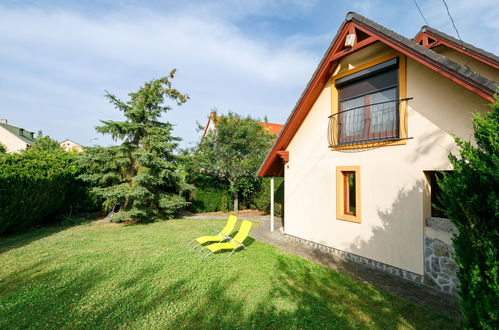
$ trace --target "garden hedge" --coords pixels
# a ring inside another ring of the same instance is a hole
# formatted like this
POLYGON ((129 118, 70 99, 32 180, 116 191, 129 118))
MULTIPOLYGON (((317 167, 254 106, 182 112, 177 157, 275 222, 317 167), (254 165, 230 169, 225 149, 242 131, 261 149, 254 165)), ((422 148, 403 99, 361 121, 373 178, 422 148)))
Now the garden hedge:
POLYGON ((24 230, 29 227, 49 221, 49 217, 63 211, 69 211, 70 206, 80 203, 88 203, 86 197, 86 188, 76 178, 80 170, 75 163, 76 155, 62 151, 30 151, 18 154, 4 154, 0 156, 0 233, 24 230))
POLYGON ((191 202, 190 209, 192 212, 199 213, 210 212, 225 211, 223 212, 230 210, 229 205, 232 200, 232 198, 229 193, 226 189, 221 189, 217 187, 197 187, 193 195, 193 199, 191 202))

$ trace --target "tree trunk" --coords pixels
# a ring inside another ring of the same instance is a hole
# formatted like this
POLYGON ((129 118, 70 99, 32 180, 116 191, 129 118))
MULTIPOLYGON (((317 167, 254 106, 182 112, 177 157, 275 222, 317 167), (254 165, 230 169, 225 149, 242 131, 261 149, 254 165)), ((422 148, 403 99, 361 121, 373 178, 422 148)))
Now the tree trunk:
POLYGON ((238 212, 238 194, 236 191, 233 196, 234 198, 234 212, 238 212))

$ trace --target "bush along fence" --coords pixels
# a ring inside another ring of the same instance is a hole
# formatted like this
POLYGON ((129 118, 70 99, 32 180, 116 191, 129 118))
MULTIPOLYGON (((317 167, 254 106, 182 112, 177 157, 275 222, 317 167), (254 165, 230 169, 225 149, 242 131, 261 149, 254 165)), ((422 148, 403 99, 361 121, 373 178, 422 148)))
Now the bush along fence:
POLYGON ((76 155, 60 151, 37 151, 18 154, 6 154, 0 156, 0 234, 7 232, 18 232, 35 225, 39 225, 50 221, 50 217, 62 211, 70 210, 71 205, 79 204, 88 208, 90 201, 87 195, 87 189, 77 178, 80 170, 75 163, 76 155))
MULTIPOLYGON (((191 197, 191 204, 188 208, 190 211, 198 213, 209 212, 215 212, 219 211, 226 212, 232 210, 232 201, 233 197, 226 187, 214 180, 204 178, 194 183, 196 187, 191 197)), ((264 178, 256 188, 253 193, 248 196, 241 196, 240 209, 247 208, 270 212, 270 178, 264 178)), ((275 191, 275 211, 277 216, 281 216, 281 211, 284 193, 284 185, 283 178, 276 178, 275 191)))

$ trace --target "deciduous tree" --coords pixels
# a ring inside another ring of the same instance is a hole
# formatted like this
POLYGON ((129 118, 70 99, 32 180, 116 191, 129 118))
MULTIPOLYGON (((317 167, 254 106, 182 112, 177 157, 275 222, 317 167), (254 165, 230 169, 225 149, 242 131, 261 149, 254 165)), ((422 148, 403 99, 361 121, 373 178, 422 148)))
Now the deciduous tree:
POLYGON ((61 147, 57 141, 51 138, 47 135, 44 136, 42 131, 40 130, 35 138, 31 147, 24 150, 24 152, 28 152, 51 151, 63 151, 62 147, 61 147))
POLYGON ((234 202, 234 210, 238 211, 238 197, 240 193, 250 195, 253 191, 257 179, 255 175, 258 168, 267 154, 275 136, 271 135, 258 121, 250 117, 244 118, 234 112, 229 112, 227 116, 218 117, 214 113, 215 129, 209 130, 200 143, 194 153, 195 164, 203 171, 224 181, 233 196, 234 202))

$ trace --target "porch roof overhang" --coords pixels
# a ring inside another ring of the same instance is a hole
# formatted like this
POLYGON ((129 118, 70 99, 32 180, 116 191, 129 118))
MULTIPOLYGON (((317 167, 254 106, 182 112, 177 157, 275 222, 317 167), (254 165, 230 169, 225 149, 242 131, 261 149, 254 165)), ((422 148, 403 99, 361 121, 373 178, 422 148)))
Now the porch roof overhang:
POLYGON ((260 177, 279 176, 284 176, 284 162, 278 153, 286 150, 293 137, 303 122, 315 101, 325 86, 337 65, 342 58, 376 42, 380 42, 433 70, 490 102, 492 101, 498 84, 441 55, 366 18, 350 11, 341 26, 295 106, 273 146, 256 174, 260 177), (344 42, 347 34, 355 33, 359 30, 365 37, 350 48, 344 48, 344 42))

